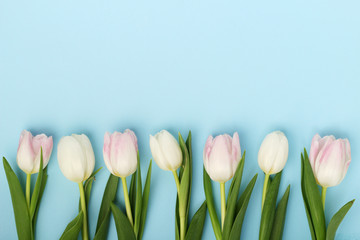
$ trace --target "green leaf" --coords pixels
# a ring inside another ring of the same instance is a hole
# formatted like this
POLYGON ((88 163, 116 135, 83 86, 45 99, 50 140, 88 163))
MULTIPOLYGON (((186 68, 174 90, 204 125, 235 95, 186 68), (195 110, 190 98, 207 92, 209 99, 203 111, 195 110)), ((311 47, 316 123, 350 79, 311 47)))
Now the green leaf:
POLYGON ((109 224, 110 218, 110 206, 113 201, 114 201, 117 191, 119 179, 118 177, 111 174, 110 175, 105 188, 99 212, 97 224, 95 237, 98 239, 103 239, 105 240, 107 237, 107 232, 109 224), (100 231, 100 229, 104 229, 102 228, 106 229, 105 235, 101 234, 97 236, 100 231))
POLYGON ((94 240, 106 240, 107 238, 109 222, 110 214, 111 213, 110 210, 106 213, 105 218, 105 220, 101 222, 99 229, 98 228, 95 234, 94 240))
POLYGON ((264 204, 261 217, 259 240, 268 240, 270 237, 273 225, 273 223, 275 215, 276 204, 279 187, 280 184, 282 171, 278 173, 277 173, 271 183, 269 182, 264 204))
POLYGON ((95 178, 95 175, 103 168, 101 167, 99 168, 90 175, 90 176, 85 182, 89 181, 91 178, 95 178))
POLYGON ((244 191, 241 196, 236 205, 236 211, 237 215, 235 219, 231 230, 229 239, 232 240, 236 240, 240 239, 243 221, 245 216, 248 204, 254 187, 256 182, 257 177, 257 173, 249 183, 244 191))
POLYGON ((192 177, 192 136, 191 131, 189 131, 188 136, 186 142, 186 146, 188 150, 189 158, 189 184, 188 197, 186 213, 185 220, 185 226, 188 226, 189 216, 189 212, 191 199, 191 195, 192 177))
POLYGON ((142 238, 145 226, 147 211, 149 198, 150 190, 151 177, 152 165, 152 160, 150 160, 150 164, 149 165, 147 174, 144 188, 143 192, 142 203, 141 215, 140 222, 140 226, 137 240, 141 240, 142 238))
POLYGON ((223 230, 223 235, 222 235, 224 239, 229 239, 231 230, 234 222, 234 219, 236 215, 235 211, 241 183, 242 176, 245 160, 245 152, 244 152, 241 159, 234 176, 235 176, 233 180, 234 182, 231 192, 228 199, 227 200, 226 212, 223 230))
POLYGON ((136 240, 135 234, 131 225, 128 219, 120 209, 113 203, 111 203, 111 210, 114 217, 116 227, 118 238, 120 240, 136 240))
POLYGON ((85 195, 86 201, 86 205, 90 204, 89 203, 90 197, 93 181, 96 180, 95 177, 95 176, 102 168, 101 166, 100 168, 93 172, 89 178, 85 181, 84 186, 85 195))
POLYGON ((304 148, 304 159, 303 164, 304 162, 303 175, 304 187, 305 195, 303 193, 303 197, 305 196, 307 201, 311 218, 315 233, 316 239, 321 240, 325 239, 326 235, 325 217, 320 194, 311 166, 309 160, 306 150, 304 148))
POLYGON ((90 197, 92 186, 94 179, 95 178, 91 178, 91 179, 88 180, 90 181, 86 181, 86 183, 84 185, 85 196, 86 206, 88 209, 89 200, 90 202, 90 197))
POLYGON ((307 200, 306 191, 305 193, 305 188, 304 183, 305 185, 304 178, 304 158, 302 153, 301 156, 301 187, 303 198, 305 209, 308 221, 310 231, 312 239, 315 240, 316 240, 315 229, 314 231, 313 220, 312 222, 309 206, 307 200))
POLYGON ((188 227, 191 191, 192 171, 192 163, 191 140, 191 131, 189 131, 188 137, 185 143, 180 133, 179 134, 179 144, 182 151, 183 159, 182 163, 180 167, 178 176, 180 183, 180 193, 182 200, 180 205, 178 195, 176 199, 175 216, 175 239, 178 240, 180 239, 180 216, 179 212, 181 212, 181 218, 184 219, 184 226, 188 227), (181 192, 185 192, 185 194, 181 194, 181 192), (182 188, 183 185, 183 191, 182 188))
POLYGON ((240 211, 244 204, 248 193, 252 193, 254 187, 257 180, 257 178, 258 174, 255 174, 254 176, 248 184, 247 186, 241 195, 236 205, 236 213, 238 213, 240 211))
MULTIPOLYGON (((234 187, 235 184, 238 177, 239 176, 235 173, 231 182, 230 189, 229 187, 228 195, 227 199, 229 199, 232 191, 233 191, 234 187)), ((238 166, 236 170, 236 172, 239 170, 240 166, 240 164, 238 164, 238 166)), ((241 159, 240 163, 242 161, 243 157, 243 155, 241 159)), ((240 174, 240 177, 242 177, 242 174, 240 174)), ((245 155, 245 150, 244 153, 245 155)))
POLYGON ((186 212, 189 199, 189 194, 190 184, 189 186, 190 180, 190 172, 189 159, 189 155, 188 150, 184 141, 180 133, 179 134, 179 141, 183 156, 184 171, 181 177, 180 188, 179 210, 180 220, 183 216, 185 219, 186 215, 186 212))
POLYGON ((29 213, 27 206, 26 200, 20 183, 16 175, 7 161, 3 156, 3 162, 4 168, 9 186, 10 193, 11 195, 14 213, 18 237, 19 240, 28 240, 32 239, 32 226, 29 213))
MULTIPOLYGON (((132 174, 131 179, 129 193, 129 197, 130 205, 133 206, 135 206, 136 202, 136 171, 135 174, 132 174)), ((134 216, 135 212, 135 208, 133 207, 132 208, 132 216, 134 216)))
POLYGON ((138 161, 136 174, 137 178, 136 195, 136 200, 135 205, 132 205, 135 209, 134 222, 134 227, 135 235, 138 236, 140 224, 141 215, 142 203, 142 185, 141 174, 140 163, 139 152, 138 154, 138 161))
POLYGON ((180 240, 180 227, 179 223, 180 225, 179 209, 179 199, 177 194, 176 199, 175 216, 175 240, 180 240))
MULTIPOLYGON (((90 202, 90 196, 93 182, 95 179, 96 181, 95 176, 102 168, 101 166, 100 168, 93 172, 87 180, 83 183, 85 195, 86 208, 88 208, 89 200, 90 202)), ((79 197, 79 212, 81 209, 81 200, 79 197)))
POLYGON ((215 236, 217 240, 221 240, 222 238, 222 234, 218 217, 216 212, 215 207, 212 190, 212 186, 210 178, 205 169, 204 167, 203 169, 203 176, 204 190, 206 198, 207 206, 209 213, 211 221, 215 236))
POLYGON ((60 236, 60 240, 77 240, 81 229, 83 224, 83 213, 81 210, 78 215, 68 224, 61 237, 60 236))
POLYGON ((32 194, 30 205, 30 219, 32 220, 34 217, 35 211, 38 205, 38 199, 40 194, 42 182, 43 174, 43 152, 41 147, 40 163, 39 170, 39 171, 36 182, 35 187, 32 194))
POLYGON ((198 210, 193 217, 190 223, 188 230, 186 234, 185 240, 201 240, 203 229, 204 224, 206 215, 206 201, 204 201, 200 208, 198 210))
POLYGON ((42 183, 41 186, 39 196, 37 201, 38 201, 37 207, 36 207, 34 216, 32 221, 33 225, 34 233, 35 231, 35 225, 38 213, 41 200, 43 195, 47 180, 48 177, 47 172, 47 167, 45 167, 43 171, 42 183))
POLYGON ((345 216, 352 206, 355 200, 356 199, 354 199, 343 206, 332 218, 329 224, 327 229, 326 240, 331 240, 335 239, 336 232, 340 224, 345 216))
POLYGON ((273 224, 273 226, 270 239, 273 240, 281 240, 282 238, 285 221, 287 206, 289 196, 290 192, 290 186, 289 184, 285 192, 276 209, 275 218, 273 224))

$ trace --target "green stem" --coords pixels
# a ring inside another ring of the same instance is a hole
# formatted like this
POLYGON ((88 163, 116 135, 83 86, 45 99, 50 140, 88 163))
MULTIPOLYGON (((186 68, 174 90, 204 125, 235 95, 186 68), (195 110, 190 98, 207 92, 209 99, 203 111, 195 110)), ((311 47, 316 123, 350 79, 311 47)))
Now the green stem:
POLYGON ((267 191, 268 183, 270 175, 269 174, 265 174, 264 184, 262 196, 262 205, 261 209, 263 209, 263 207, 265 200, 267 191))
POLYGON ((225 218, 226 210, 226 205, 225 188, 225 183, 220 183, 221 202, 221 222, 222 230, 223 230, 225 218))
POLYGON ((84 189, 82 181, 78 183, 79 187, 81 203, 81 207, 83 214, 83 227, 82 234, 83 240, 88 240, 88 230, 87 215, 86 202, 84 189))
POLYGON ((30 196, 31 180, 31 174, 27 174, 26 185, 26 198, 28 209, 30 206, 30 196))
POLYGON ((325 203, 326 195, 327 187, 322 187, 321 197, 322 201, 322 204, 325 211, 325 203))
MULTIPOLYGON (((180 226, 180 240, 184 240, 185 238, 186 233, 185 224, 185 216, 183 216, 183 215, 180 208, 179 208, 180 226)), ((173 170, 172 172, 174 176, 175 181, 177 189, 178 196, 179 202, 180 200, 180 183, 176 170, 173 170)), ((180 202, 179 205, 180 207, 180 202)))
POLYGON ((180 215, 180 240, 184 240, 185 238, 185 217, 181 217, 180 215))
POLYGON ((130 202, 129 197, 127 186, 126 179, 127 178, 123 177, 121 179, 122 181, 124 196, 126 208, 127 215, 130 222, 133 227, 133 220, 132 215, 130 202))
POLYGON ((176 185, 179 198, 180 200, 180 184, 178 176, 176 171, 174 170, 171 172, 173 173, 176 185))

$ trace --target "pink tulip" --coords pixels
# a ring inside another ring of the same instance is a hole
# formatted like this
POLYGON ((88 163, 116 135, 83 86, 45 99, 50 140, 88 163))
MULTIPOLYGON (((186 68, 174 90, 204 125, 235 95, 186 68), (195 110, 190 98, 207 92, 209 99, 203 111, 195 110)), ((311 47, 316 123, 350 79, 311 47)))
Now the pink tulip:
POLYGON ((350 144, 348 139, 337 139, 333 136, 326 136, 322 138, 317 134, 313 137, 312 141, 310 153, 310 161, 313 171, 315 177, 318 183, 322 186, 327 188, 328 187, 335 186, 341 183, 345 176, 347 172, 349 165, 351 161, 351 155, 350 144))
POLYGON ((106 132, 104 138, 104 145, 103 149, 104 161, 109 171, 114 175, 121 177, 126 177, 132 174, 136 171, 137 165, 137 155, 138 149, 137 140, 136 136, 133 131, 128 129, 123 132, 125 133, 115 132, 112 134, 106 132))
POLYGON ((43 168, 47 167, 52 151, 53 145, 53 141, 52 136, 48 137, 44 134, 36 135, 34 138, 29 131, 23 130, 20 137, 18 149, 17 154, 17 164, 25 173, 29 174, 33 174, 39 172, 41 150, 40 152, 41 147, 43 151, 43 168))
POLYGON ((241 153, 239 137, 237 132, 233 133, 233 138, 227 134, 216 136, 215 139, 210 135, 207 139, 203 153, 204 166, 211 179, 218 182, 223 183, 227 181, 232 178, 236 170, 241 158, 241 153))

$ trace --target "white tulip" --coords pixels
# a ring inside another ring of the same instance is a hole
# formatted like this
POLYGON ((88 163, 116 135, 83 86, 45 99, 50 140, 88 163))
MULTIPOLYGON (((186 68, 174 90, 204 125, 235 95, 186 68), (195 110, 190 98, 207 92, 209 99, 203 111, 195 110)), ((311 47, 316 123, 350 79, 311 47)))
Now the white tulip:
POLYGON ((258 163, 260 167, 264 172, 264 173, 269 175, 278 173, 283 169, 287 161, 288 157, 288 150, 289 148, 287 139, 283 132, 279 131, 274 131, 266 136, 261 145, 260 149, 258 153, 258 163))
POLYGON ((89 178, 92 173, 94 169, 95 163, 95 158, 93 150, 91 143, 89 139, 86 135, 83 134, 79 135, 73 134, 70 136, 66 136, 61 139, 58 144, 58 160, 60 168, 65 177, 72 181, 80 183, 84 181, 89 178))
POLYGON ((157 164, 161 169, 170 171, 174 171, 179 168, 182 162, 182 152, 178 143, 174 137, 170 133, 165 130, 162 130, 154 136, 150 135, 150 146, 152 155, 154 159, 157 164))

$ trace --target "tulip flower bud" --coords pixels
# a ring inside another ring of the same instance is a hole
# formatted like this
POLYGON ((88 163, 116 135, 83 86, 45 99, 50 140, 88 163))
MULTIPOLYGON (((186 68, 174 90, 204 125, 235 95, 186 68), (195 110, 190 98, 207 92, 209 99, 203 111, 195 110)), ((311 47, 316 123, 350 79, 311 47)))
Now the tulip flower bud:
POLYGON ((349 165, 351 161, 351 155, 350 144, 348 139, 337 139, 333 136, 326 136, 322 138, 317 134, 313 137, 311 146, 309 159, 313 170, 314 175, 317 181, 321 186, 325 188, 335 186, 341 183, 345 176, 347 172, 349 165))
POLYGON ((258 153, 258 164, 265 174, 275 174, 281 171, 284 167, 287 161, 288 157, 288 150, 289 148, 287 139, 283 132, 279 131, 274 131, 266 136, 262 143, 258 153))
POLYGON ((43 168, 47 167, 52 151, 53 145, 53 141, 52 136, 48 137, 44 134, 41 134, 34 137, 32 135, 29 131, 23 130, 20 137, 18 149, 17 154, 17 164, 25 173, 29 174, 33 174, 39 172, 41 153, 41 147, 43 151, 43 168))
POLYGON ((95 158, 92 146, 90 141, 86 135, 83 134, 79 135, 73 134, 70 136, 66 136, 61 139, 58 144, 58 160, 60 168, 65 177, 72 181, 79 183, 84 181, 89 178, 92 173, 94 169, 95 163, 95 158))
POLYGON ((157 164, 161 169, 166 170, 173 171, 179 168, 182 162, 182 152, 178 143, 176 139, 166 130, 162 130, 154 136, 150 135, 150 147, 152 155, 154 159, 157 164))
POLYGON ((120 177, 126 177, 132 174, 136 171, 137 165, 137 153, 138 149, 137 140, 136 136, 133 131, 128 129, 123 132, 125 133, 115 132, 111 135, 107 132, 105 133, 104 140, 104 145, 103 149, 104 161, 109 171, 114 175, 120 177))
POLYGON ((235 173, 238 165, 241 159, 241 152, 240 145, 239 136, 237 132, 233 133, 233 138, 227 134, 216 136, 215 139, 210 135, 207 139, 203 153, 204 167, 211 179, 218 182, 223 183, 231 179, 235 173))

